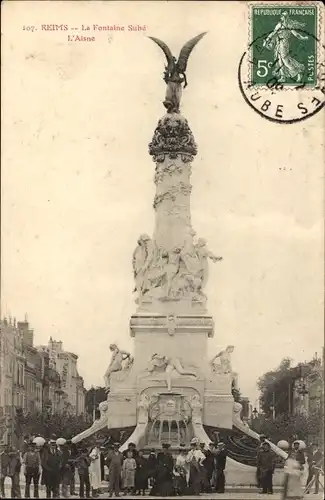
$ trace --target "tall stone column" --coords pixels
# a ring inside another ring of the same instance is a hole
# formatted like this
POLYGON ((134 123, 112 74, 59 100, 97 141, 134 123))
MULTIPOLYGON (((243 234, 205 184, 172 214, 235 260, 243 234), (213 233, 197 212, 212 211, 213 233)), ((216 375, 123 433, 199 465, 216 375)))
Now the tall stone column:
POLYGON ((195 141, 186 119, 176 113, 167 115, 159 121, 152 141, 149 146, 149 152, 156 164, 154 181, 156 185, 156 193, 153 205, 156 212, 156 222, 154 236, 154 240, 157 246, 169 252, 184 247, 193 252, 193 237, 194 233, 191 224, 190 198, 192 187, 190 183, 191 169, 191 163, 197 152, 195 141))
POLYGON ((153 203, 156 216, 154 233, 152 238, 145 234, 141 235, 133 256, 133 260, 138 309, 131 318, 130 325, 131 335, 135 337, 135 373, 145 369, 148 359, 156 352, 170 357, 183 356, 185 362, 195 365, 200 358, 200 364, 205 360, 208 368, 207 351, 207 338, 214 335, 214 325, 212 317, 207 313, 204 289, 208 273, 208 259, 219 260, 208 250, 205 239, 197 238, 191 224, 191 164, 197 152, 197 146, 187 121, 180 113, 168 113, 159 120, 149 147, 149 153, 155 163, 154 181, 156 186, 156 192, 153 203))

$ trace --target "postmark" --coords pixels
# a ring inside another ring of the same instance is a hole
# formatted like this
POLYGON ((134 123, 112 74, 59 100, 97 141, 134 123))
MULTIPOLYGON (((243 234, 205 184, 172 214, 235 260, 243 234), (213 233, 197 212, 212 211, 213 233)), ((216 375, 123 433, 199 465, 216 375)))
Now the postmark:
POLYGON ((255 3, 249 6, 249 31, 248 46, 241 58, 238 70, 238 81, 241 92, 247 104, 263 117, 271 121, 287 124, 297 122, 308 118, 319 112, 324 106, 325 97, 324 30, 324 8, 321 2, 306 2, 302 3, 292 2, 255 3))

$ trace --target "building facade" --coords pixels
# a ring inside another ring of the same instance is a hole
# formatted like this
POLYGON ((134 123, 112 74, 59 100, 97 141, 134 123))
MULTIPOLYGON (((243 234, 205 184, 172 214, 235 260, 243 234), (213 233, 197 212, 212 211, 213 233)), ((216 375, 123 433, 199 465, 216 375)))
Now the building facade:
POLYGON ((85 391, 83 378, 78 374, 77 364, 78 356, 75 354, 64 350, 62 341, 56 341, 50 338, 48 345, 49 361, 50 367, 59 373, 61 382, 61 408, 71 414, 80 415, 85 412, 85 391))
POLYGON ((5 444, 15 442, 15 428, 14 424, 15 418, 15 413, 17 409, 24 409, 25 405, 25 362, 26 360, 23 341, 23 332, 18 327, 15 320, 3 318, 0 322, 0 443, 5 444))
POLYGON ((0 321, 0 444, 17 444, 19 430, 17 426, 17 414, 29 415, 42 412, 53 413, 61 413, 65 411, 71 414, 80 415, 85 412, 85 391, 83 378, 79 375, 77 367, 78 355, 63 350, 62 342, 56 342, 50 338, 48 346, 34 347, 34 333, 26 319, 17 323, 15 319, 4 319, 0 321))

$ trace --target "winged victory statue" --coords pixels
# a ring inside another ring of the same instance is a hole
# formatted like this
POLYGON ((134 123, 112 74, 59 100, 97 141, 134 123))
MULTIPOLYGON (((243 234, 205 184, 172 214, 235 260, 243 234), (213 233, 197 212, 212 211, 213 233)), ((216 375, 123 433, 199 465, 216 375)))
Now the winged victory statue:
POLYGON ((154 37, 148 37, 152 40, 163 50, 167 60, 167 64, 165 67, 164 76, 163 78, 167 86, 165 99, 163 103, 168 113, 180 113, 179 109, 182 92, 182 83, 185 89, 187 85, 186 70, 189 57, 196 44, 200 41, 207 32, 204 32, 189 40, 181 49, 178 60, 173 56, 171 51, 167 45, 162 41, 154 37))

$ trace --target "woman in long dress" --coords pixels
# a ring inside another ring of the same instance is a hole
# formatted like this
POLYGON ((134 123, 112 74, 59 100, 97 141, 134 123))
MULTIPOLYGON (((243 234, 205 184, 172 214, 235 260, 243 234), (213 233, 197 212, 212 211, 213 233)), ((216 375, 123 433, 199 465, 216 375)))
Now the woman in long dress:
POLYGON ((177 455, 174 470, 174 488, 175 494, 180 496, 185 494, 188 486, 189 476, 189 465, 187 461, 186 462, 186 457, 187 453, 185 447, 179 449, 179 454, 177 455))
POLYGON ((304 64, 300 63, 290 55, 290 40, 292 35, 300 40, 307 40, 308 36, 303 35, 295 30, 301 30, 305 25, 297 21, 290 19, 287 12, 284 12, 280 18, 280 22, 276 25, 274 29, 266 38, 263 43, 264 47, 274 50, 274 57, 275 65, 272 74, 277 77, 279 82, 285 82, 288 78, 292 79, 296 79, 297 83, 301 81, 305 68, 304 64))
POLYGON ((90 483, 92 488, 93 496, 98 496, 99 491, 101 487, 101 472, 100 453, 99 446, 98 448, 97 443, 92 450, 89 455, 90 460, 91 460, 89 469, 90 479, 90 483))
POLYGON ((284 472, 284 488, 283 493, 282 500, 299 500, 303 498, 302 478, 303 472, 303 466, 296 460, 295 455, 295 451, 291 450, 285 463, 284 472))

